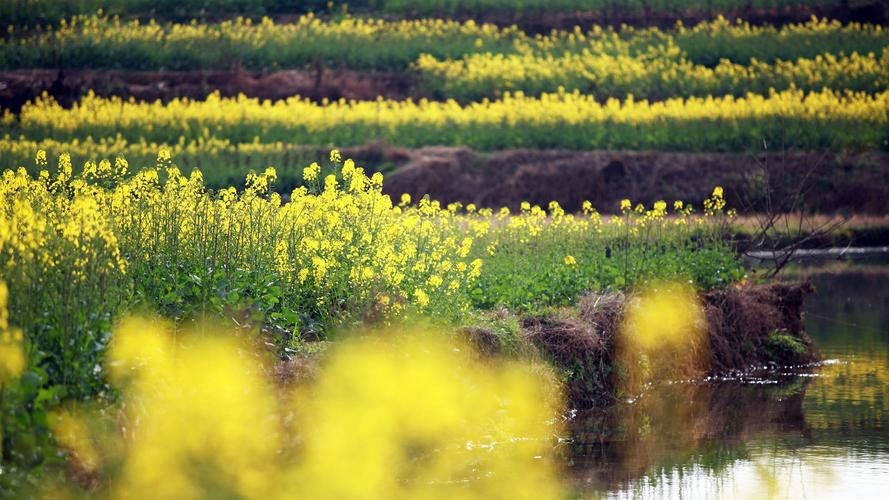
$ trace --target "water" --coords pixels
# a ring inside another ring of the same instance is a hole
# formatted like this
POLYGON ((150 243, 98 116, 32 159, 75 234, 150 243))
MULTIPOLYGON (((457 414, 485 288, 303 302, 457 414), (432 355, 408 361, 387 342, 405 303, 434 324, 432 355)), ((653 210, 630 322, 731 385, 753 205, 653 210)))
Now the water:
POLYGON ((811 278, 819 293, 807 300, 806 326, 826 362, 816 368, 779 370, 775 373, 762 373, 740 380, 662 384, 635 403, 603 413, 579 416, 571 425, 570 438, 561 448, 568 475, 580 496, 612 498, 889 498, 889 264, 870 264, 841 266, 830 265, 803 269, 801 273, 811 278))

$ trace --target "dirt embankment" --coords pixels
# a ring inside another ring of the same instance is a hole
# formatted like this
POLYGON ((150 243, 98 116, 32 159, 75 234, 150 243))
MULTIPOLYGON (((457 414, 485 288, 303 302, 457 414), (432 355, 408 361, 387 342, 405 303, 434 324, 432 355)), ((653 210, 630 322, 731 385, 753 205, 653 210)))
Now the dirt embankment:
MULTIPOLYGON (((818 357, 817 350, 805 332, 802 321, 803 298, 814 290, 810 284, 775 284, 719 290, 701 294, 706 320, 704 338, 679 352, 650 353, 646 364, 655 380, 685 379, 742 372, 754 367, 799 365, 814 362, 818 357)), ((523 322, 523 336, 555 366, 566 373, 565 382, 566 398, 573 408, 586 408, 599 406, 640 393, 644 383, 631 365, 634 358, 619 354, 625 341, 620 328, 627 299, 622 293, 605 296, 592 295, 581 298, 575 314, 562 317, 526 318, 523 322)))
POLYGON ((845 154, 809 152, 754 154, 730 153, 684 153, 605 151, 513 150, 484 154, 465 148, 430 147, 407 152, 410 160, 388 175, 383 190, 395 196, 408 192, 415 198, 425 194, 444 203, 459 202, 493 207, 506 206, 516 209, 523 200, 543 206, 556 199, 568 211, 579 211, 584 200, 590 200, 596 208, 607 213, 616 211, 622 198, 649 204, 658 200, 683 200, 699 207, 715 186, 725 187, 728 205, 742 212, 790 212, 803 209, 826 213, 844 212, 886 214, 889 208, 889 153, 879 152, 845 154), (805 206, 790 206, 797 197, 805 200, 805 206))
POLYGON ((375 100, 378 96, 388 99, 403 99, 412 94, 412 82, 409 75, 377 72, 360 72, 344 70, 333 70, 319 67, 312 70, 287 70, 265 73, 257 73, 240 70, 230 71, 200 71, 178 72, 148 71, 140 72, 128 71, 35 69, 0 72, 0 106, 18 113, 23 104, 46 92, 65 106, 72 104, 90 90, 101 96, 118 96, 146 101, 180 98, 203 99, 216 90, 223 96, 234 96, 241 94, 261 99, 280 100, 297 95, 314 100, 335 99, 375 100))

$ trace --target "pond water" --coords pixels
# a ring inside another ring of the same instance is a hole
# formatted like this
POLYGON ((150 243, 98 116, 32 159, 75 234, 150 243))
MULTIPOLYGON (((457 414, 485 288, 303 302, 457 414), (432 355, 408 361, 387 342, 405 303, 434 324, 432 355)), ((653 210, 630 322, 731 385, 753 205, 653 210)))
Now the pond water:
POLYGON ((811 279, 818 292, 806 300, 806 325, 825 361, 817 367, 788 369, 759 373, 732 380, 660 384, 634 403, 604 413, 578 416, 570 425, 570 439, 561 445, 567 473, 580 496, 595 498, 884 498, 889 499, 889 267, 888 263, 866 262, 841 266, 830 264, 805 267, 796 272, 811 279))

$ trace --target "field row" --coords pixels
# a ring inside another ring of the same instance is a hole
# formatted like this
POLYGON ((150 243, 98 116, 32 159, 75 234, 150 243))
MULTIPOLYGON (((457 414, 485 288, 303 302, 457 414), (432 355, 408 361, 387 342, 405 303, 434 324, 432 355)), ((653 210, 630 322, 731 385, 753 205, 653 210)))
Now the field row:
MULTIPOLYGON (((353 329, 397 327, 421 347, 414 361, 428 367, 429 349, 439 341, 421 336, 409 321, 422 318, 424 330, 456 333, 465 325, 493 334, 505 354, 520 352, 520 314, 547 314, 592 290, 626 290, 663 282, 693 283, 703 289, 729 286, 743 280, 746 274, 724 236, 731 217, 720 187, 696 210, 673 199, 645 207, 624 201, 620 215, 605 219, 587 205, 581 214, 567 214, 554 202, 545 209, 528 205, 513 213, 385 196, 381 174, 367 175, 361 167, 332 150, 328 161, 307 165, 302 173, 307 186, 294 191, 288 204, 269 190, 277 178, 273 168, 247 176, 245 189, 206 190, 199 170, 183 177, 167 149, 158 151, 155 166, 133 172, 125 158, 85 163, 79 175, 67 154, 55 161, 39 150, 33 160, 40 172, 32 177, 23 168, 0 173, 0 372, 4 465, 2 490, 31 498, 51 489, 58 493, 70 467, 80 466, 82 457, 101 457, 87 466, 106 484, 116 477, 110 470, 127 463, 123 488, 96 486, 88 494, 117 498, 182 469, 189 478, 194 467, 166 467, 187 452, 189 464, 195 464, 194 432, 184 441, 168 431, 201 413, 211 423, 219 412, 247 417, 215 425, 197 441, 214 443, 211 460, 220 461, 219 436, 231 437, 231 429, 262 429, 245 441, 221 440, 235 458, 256 449, 257 439, 269 440, 259 468, 269 472, 296 455, 278 451, 277 435, 266 430, 284 421, 293 437, 292 419, 274 413, 292 403, 271 395, 246 402, 244 398, 258 395, 274 361, 318 353, 353 329), (135 428, 160 466, 143 467, 144 460, 119 457, 131 444, 112 440, 135 428), (194 391, 193 377, 204 377, 208 391, 194 391), (221 375, 231 361, 245 370, 221 375), (132 398, 127 387, 146 387, 146 392, 132 398), (134 378, 153 373, 150 385, 134 378), (238 403, 251 411, 230 411, 238 403)), ((255 474, 236 491, 248 497, 264 498, 282 474, 257 482, 255 474)), ((370 353, 343 362, 344 371, 364 378, 377 370, 354 370, 370 353)), ((455 374, 448 364, 448 375, 417 379, 419 393, 455 374)), ((398 349, 396 357, 380 362, 402 375, 406 350, 398 349)), ((175 481, 170 497, 198 490, 189 483, 175 481)), ((474 412, 498 398, 485 396, 468 402, 474 412)), ((223 457, 230 470, 243 474, 242 462, 223 457)), ((305 484, 314 491, 331 481, 316 481, 312 474, 305 484)), ((498 377, 510 395, 516 395, 515 384, 498 377)), ((207 485, 207 469, 201 468, 196 485, 207 485)), ((540 409, 540 398, 522 397, 530 406, 540 409)), ((455 392, 467 387, 461 372, 455 392)), ((343 384, 335 380, 333 392, 341 395, 343 384)))
MULTIPOLYGON (((379 143, 344 149, 342 153, 367 166, 369 172, 382 172, 387 178, 385 193, 398 196, 407 191, 418 200, 424 193, 444 203, 458 201, 480 205, 518 207, 523 200, 543 205, 557 199, 567 211, 579 211, 585 199, 609 214, 614 212, 623 193, 630 193, 647 203, 660 198, 682 197, 699 205, 714 185, 723 185, 729 193, 729 202, 747 214, 774 208, 774 202, 758 195, 743 198, 748 192, 763 193, 764 179, 778 179, 768 187, 772 196, 782 200, 780 207, 801 207, 792 197, 802 183, 811 186, 804 207, 816 212, 847 211, 851 213, 883 214, 889 212, 889 204, 883 195, 889 184, 883 173, 889 163, 889 152, 863 152, 787 151, 778 144, 746 153, 693 153, 610 151, 531 151, 519 149, 494 152, 477 152, 458 147, 408 150, 379 143), (677 181, 651 183, 651 179, 681 179, 677 181), (608 175, 616 176, 618 181, 608 182, 608 175)), ((212 138, 170 143, 130 142, 120 137, 69 141, 34 140, 6 137, 0 139, 0 156, 7 167, 23 167, 36 176, 41 168, 33 162, 33 151, 45 150, 50 158, 69 153, 77 174, 80 166, 106 158, 126 157, 132 171, 155 166, 157 150, 168 149, 182 172, 201 171, 205 188, 216 190, 234 186, 243 189, 245 175, 275 166, 277 177, 273 189, 285 197, 303 184, 303 169, 329 149, 282 143, 236 143, 212 138)), ((860 240, 880 244, 887 238, 861 233, 860 240)))
POLYGON ((476 100, 499 97, 505 91, 521 91, 529 95, 557 92, 560 88, 603 97, 632 95, 637 98, 660 100, 672 97, 723 95, 742 96, 748 92, 765 94, 772 90, 795 88, 805 91, 814 91, 824 89, 880 92, 889 88, 889 49, 884 48, 881 55, 819 56, 813 59, 799 59, 793 62, 777 61, 774 65, 753 60, 746 65, 723 61, 714 68, 694 64, 682 56, 678 50, 652 50, 640 56, 603 55, 598 52, 568 53, 559 57, 524 54, 475 54, 456 60, 439 60, 431 56, 421 56, 416 66, 422 77, 420 86, 426 94, 441 99, 476 100))
POLYGON ((725 285, 743 277, 743 270, 718 231, 727 214, 721 187, 698 211, 672 200, 647 207, 622 202, 623 214, 606 221, 588 205, 581 215, 566 214, 555 202, 546 209, 527 205, 518 213, 407 199, 392 200, 381 192, 382 174, 367 175, 362 168, 332 152, 329 161, 304 167, 305 186, 294 191, 289 204, 268 190, 277 177, 273 168, 247 176, 246 189, 206 190, 199 170, 183 177, 167 150, 159 151, 155 167, 130 173, 127 160, 88 162, 77 176, 68 155, 61 155, 56 169, 42 150, 35 158, 40 174, 8 170, 0 177, 0 273, 9 288, 9 317, 26 332, 33 366, 43 365, 50 383, 68 385, 69 396, 83 396, 99 389, 93 368, 100 362, 111 318, 133 306, 146 307, 178 320, 206 312, 252 311, 250 320, 287 329, 295 336, 278 338, 282 348, 303 337, 322 338, 334 327, 369 318, 392 319, 418 313, 445 321, 459 321, 476 310, 499 307, 525 311, 569 303, 586 290, 624 288, 650 279, 687 279, 705 288, 725 285))
POLYGON ((298 98, 275 102, 246 98, 220 98, 216 93, 204 101, 176 100, 150 103, 89 95, 70 108, 64 108, 47 96, 24 106, 19 116, 7 112, 0 120, 0 132, 25 139, 66 141, 118 136, 132 143, 171 143, 218 139, 239 143, 286 143, 290 144, 352 146, 380 140, 409 148, 430 145, 463 145, 482 150, 515 148, 620 149, 679 151, 759 151, 764 145, 794 149, 879 149, 887 147, 886 127, 889 120, 889 91, 876 94, 825 91, 812 93, 791 90, 760 95, 676 99, 654 102, 633 99, 600 101, 577 92, 548 94, 537 97, 506 95, 502 99, 461 105, 453 101, 343 101, 316 103, 298 98))
POLYGON ((424 54, 439 60, 457 59, 478 54, 524 56, 561 59, 565 54, 634 57, 665 53, 690 64, 714 67, 724 60, 744 66, 754 61, 767 64, 826 55, 879 54, 889 43, 889 33, 879 25, 843 24, 835 21, 819 20, 780 27, 754 27, 744 23, 730 23, 724 19, 664 31, 654 28, 616 30, 599 28, 589 30, 557 31, 545 36, 531 36, 514 27, 502 28, 487 24, 437 20, 391 21, 348 18, 327 22, 310 15, 288 24, 277 24, 267 18, 257 24, 243 19, 215 24, 168 24, 128 22, 102 17, 80 17, 64 23, 58 29, 30 34, 10 29, 0 44, 0 70, 62 67, 69 69, 179 70, 243 68, 260 71, 323 66, 361 70, 409 71, 424 54))
MULTIPOLYGON (((220 189, 232 186, 243 187, 245 174, 250 171, 261 171, 271 165, 275 166, 278 178, 275 184, 276 192, 287 193, 302 185, 302 172, 304 167, 317 159, 318 149, 278 142, 266 143, 233 143, 227 140, 211 138, 186 141, 182 136, 179 141, 168 143, 148 142, 144 140, 131 142, 121 137, 104 137, 97 140, 92 139, 67 141, 45 140, 32 140, 7 136, 0 139, 0 155, 6 168, 25 166, 31 174, 36 175, 41 167, 35 165, 33 159, 35 151, 44 150, 50 158, 57 158, 63 154, 69 155, 77 173, 79 167, 90 161, 106 158, 125 157, 133 170, 152 167, 156 164, 157 151, 164 148, 171 153, 184 173, 197 169, 202 171, 205 185, 209 188, 220 189)), ((387 165, 383 160, 372 164, 375 171, 391 169, 395 165, 387 165)))
MULTIPOLYGON (((850 3, 837 0, 456 0, 352 0, 344 2, 329 2, 325 0, 6 0, 0 4, 0 24, 33 26, 54 23, 75 15, 91 14, 102 8, 106 14, 137 17, 160 16, 166 19, 184 19, 238 15, 253 16, 315 12, 355 12, 410 16, 442 16, 455 15, 557 13, 580 11, 591 13, 633 13, 648 12, 681 14, 690 11, 695 12, 716 13, 729 11, 785 8, 790 7, 836 7, 850 3)), ((873 4, 873 0, 852 0, 852 6, 873 4)))

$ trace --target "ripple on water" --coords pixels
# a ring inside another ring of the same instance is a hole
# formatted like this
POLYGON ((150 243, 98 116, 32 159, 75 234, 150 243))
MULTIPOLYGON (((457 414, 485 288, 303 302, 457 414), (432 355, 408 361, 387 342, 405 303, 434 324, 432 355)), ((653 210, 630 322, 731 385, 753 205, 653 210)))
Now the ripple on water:
POLYGON ((590 415, 574 415, 569 419, 571 436, 557 445, 566 454, 567 471, 583 495, 619 498, 889 498, 889 308, 889 265, 876 270, 857 270, 811 275, 816 289, 822 291, 807 302, 806 326, 825 360, 811 366, 761 370, 700 381, 676 381, 653 388, 629 404, 590 415))

